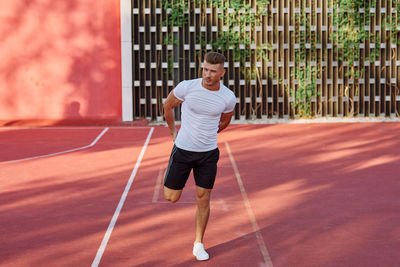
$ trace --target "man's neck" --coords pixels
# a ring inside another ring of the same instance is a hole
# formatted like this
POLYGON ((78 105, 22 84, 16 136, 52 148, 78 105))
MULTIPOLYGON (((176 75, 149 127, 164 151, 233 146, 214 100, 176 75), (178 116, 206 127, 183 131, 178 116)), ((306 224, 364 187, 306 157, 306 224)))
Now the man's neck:
POLYGON ((208 90, 214 91, 218 91, 220 88, 220 82, 216 83, 214 84, 216 85, 211 86, 207 86, 205 85, 203 80, 202 79, 202 83, 201 83, 204 88, 208 90))

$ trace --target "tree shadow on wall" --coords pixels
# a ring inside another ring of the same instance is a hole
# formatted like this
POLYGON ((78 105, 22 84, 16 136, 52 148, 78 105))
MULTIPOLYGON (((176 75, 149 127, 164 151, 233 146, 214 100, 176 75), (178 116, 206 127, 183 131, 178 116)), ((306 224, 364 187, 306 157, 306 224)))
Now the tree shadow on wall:
POLYGON ((4 38, 0 48, 9 53, 0 64, 3 74, 0 80, 4 86, 2 104, 6 109, 8 114, 17 114, 28 119, 55 119, 77 114, 70 114, 70 103, 75 101, 80 102, 86 109, 80 111, 80 118, 92 117, 109 118, 121 118, 120 41, 119 1, 103 1, 90 2, 78 0, 65 1, 37 0, 29 1, 16 1, 7 5, 8 13, 0 15, 3 22, 0 28, 0 33, 4 38))

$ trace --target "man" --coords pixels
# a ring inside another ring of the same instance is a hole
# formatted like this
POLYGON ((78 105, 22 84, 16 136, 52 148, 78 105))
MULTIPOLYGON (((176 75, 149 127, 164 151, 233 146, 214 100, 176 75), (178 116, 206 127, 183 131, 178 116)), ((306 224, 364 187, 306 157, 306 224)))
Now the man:
POLYGON ((210 195, 213 188, 217 170, 217 163, 219 159, 219 151, 217 145, 217 134, 227 127, 231 120, 236 102, 236 98, 233 92, 222 84, 220 80, 225 74, 224 64, 225 58, 222 54, 214 52, 207 52, 204 57, 202 73, 202 78, 182 81, 169 94, 164 104, 164 115, 173 139, 174 144, 164 182, 164 195, 167 200, 173 203, 178 201, 192 168, 196 186, 196 199, 197 203, 196 220, 196 235, 193 250, 193 254, 197 260, 208 260, 209 256, 203 245, 203 239, 210 212, 210 195), (175 127, 174 108, 181 104, 181 127, 179 133, 175 127))

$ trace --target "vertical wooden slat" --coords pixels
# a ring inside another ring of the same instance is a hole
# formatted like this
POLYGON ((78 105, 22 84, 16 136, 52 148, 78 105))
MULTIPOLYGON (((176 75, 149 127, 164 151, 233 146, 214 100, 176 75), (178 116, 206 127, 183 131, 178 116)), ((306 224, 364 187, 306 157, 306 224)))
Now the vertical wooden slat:
MULTIPOLYGON (((396 67, 397 53, 398 50, 396 45, 396 47, 395 48, 391 49, 391 66, 392 74, 391 79, 394 79, 395 83, 391 82, 392 94, 392 105, 391 116, 395 117, 397 115, 399 110, 397 106, 399 102, 397 101, 398 93, 399 95, 398 88, 399 88, 398 71, 397 73, 398 68, 396 67)), ((394 14, 391 10, 391 19, 392 17, 391 23, 392 23, 396 22, 399 14, 394 14)), ((391 40, 391 44, 395 44, 399 41, 396 36, 392 42, 391 40)), ((393 1, 391 1, 391 8, 395 8, 393 1)), ((391 32, 392 35, 395 35, 395 33, 391 32)))
POLYGON ((146 117, 145 108, 145 104, 144 106, 143 100, 145 100, 145 80, 146 80, 144 68, 142 67, 145 62, 145 49, 144 51, 145 43, 145 26, 144 22, 145 20, 144 7, 144 3, 141 1, 139 1, 139 15, 140 13, 139 20, 139 46, 140 52, 138 53, 139 57, 138 56, 139 64, 139 75, 138 80, 140 81, 139 102, 139 117, 146 117))
MULTIPOLYGON (((372 65, 371 61, 373 61, 371 58, 371 52, 370 43, 374 41, 370 39, 372 38, 372 37, 371 30, 370 32, 372 25, 372 20, 365 18, 365 26, 367 22, 369 26, 368 29, 370 29, 368 32, 368 37, 365 43, 365 55, 366 55, 365 59, 364 66, 366 72, 365 77, 365 96, 364 100, 365 108, 365 117, 369 117, 372 111, 373 95, 371 94, 372 88, 370 81, 371 77, 373 77, 372 69, 372 65)), ((368 0, 369 4, 370 3, 372 1, 368 0)), ((364 12, 368 12, 366 9, 364 12)))
MULTIPOLYGON (((321 29, 322 24, 323 26, 322 13, 323 12, 317 12, 318 10, 322 10, 322 4, 321 0, 317 0, 319 1, 316 1, 315 11, 316 15, 316 24, 315 22, 316 30, 316 36, 317 34, 316 42, 321 45, 321 48, 316 48, 316 53, 317 59, 316 58, 317 65, 318 70, 319 68, 318 76, 318 78, 321 82, 323 73, 322 68, 323 68, 322 63, 322 61, 324 61, 322 50, 322 41, 323 35, 321 29)), ((322 91, 322 82, 321 83, 317 84, 316 97, 316 114, 314 114, 318 117, 321 117, 322 107, 321 99, 322 91)))
MULTIPOLYGON (((245 110, 246 110, 245 114, 245 118, 248 119, 252 119, 252 111, 253 113, 251 100, 252 96, 252 88, 246 78, 245 74, 243 74, 241 75, 242 83, 244 82, 245 85, 243 85, 244 95, 245 110)), ((248 0, 244 0, 245 4, 246 4, 250 1, 248 0)), ((248 64, 247 58, 246 61, 242 63, 244 64, 248 64)), ((249 49, 248 47, 244 47, 244 49, 249 49)), ((245 32, 246 33, 247 33, 246 29, 245 32)))
MULTIPOLYGON (((379 73, 377 73, 377 69, 375 65, 376 58, 375 58, 370 61, 370 66, 371 74, 369 83, 370 85, 370 116, 373 116, 372 117, 377 115, 377 103, 375 102, 376 90, 376 83, 377 77, 379 73)), ((372 35, 376 36, 375 37, 371 43, 370 41, 370 48, 371 50, 371 46, 376 49, 375 45, 377 36, 375 30, 376 20, 376 16, 372 16, 371 23, 370 31, 372 35)), ((369 10, 365 12, 370 12, 369 10)))
MULTIPOLYGON (((296 91, 298 87, 297 83, 298 79, 296 71, 296 68, 298 63, 296 58, 297 54, 296 45, 299 45, 300 41, 299 42, 298 37, 296 34, 299 30, 300 19, 299 19, 297 10, 299 10, 301 6, 301 1, 296 1, 293 5, 291 9, 292 15, 293 38, 291 46, 292 54, 293 52, 292 61, 294 64, 292 68, 293 76, 292 74, 292 79, 293 83, 291 88, 289 88, 295 92, 296 91)), ((293 114, 293 118, 295 118, 297 113, 296 109, 293 105, 292 110, 293 114)), ((292 102, 295 103, 295 94, 292 94, 292 102)))
POLYGON ((277 68, 277 72, 276 83, 278 100, 277 103, 277 118, 283 118, 284 113, 283 96, 284 98, 283 88, 283 84, 279 80, 284 78, 284 66, 282 65, 284 61, 284 52, 283 48, 284 44, 284 35, 283 31, 281 31, 284 25, 283 8, 283 1, 278 1, 276 6, 277 16, 277 23, 278 21, 277 28, 277 54, 278 52, 277 61, 278 63, 277 68))
POLYGON ((156 102, 157 100, 156 109, 156 115, 157 121, 161 121, 163 118, 163 113, 162 109, 163 101, 163 88, 162 65, 161 52, 162 36, 162 32, 160 27, 160 23, 162 20, 162 9, 160 1, 154 0, 155 4, 155 21, 154 26, 156 30, 155 35, 155 56, 156 70, 155 68, 156 76, 156 102))
POLYGON ((288 33, 288 62, 289 66, 287 67, 288 71, 287 75, 288 83, 288 87, 287 87, 289 99, 288 100, 289 116, 290 118, 294 118, 294 110, 292 105, 293 101, 293 97, 290 96, 290 90, 294 88, 295 88, 294 77, 293 79, 292 74, 294 70, 294 61, 295 63, 293 44, 294 46, 295 41, 294 30, 291 31, 290 28, 294 27, 295 23, 294 8, 294 2, 289 0, 288 9, 288 28, 285 29, 288 33))
MULTIPOLYGON (((400 64, 397 64, 397 62, 400 62, 400 50, 398 44, 396 47, 395 55, 396 62, 395 67, 396 65, 396 71, 395 76, 397 81, 396 82, 396 115, 399 116, 400 116, 400 89, 399 91, 400 85, 400 81, 399 77, 400 73, 400 64)), ((397 44, 400 42, 400 38, 398 34, 396 38, 396 42, 397 44)), ((396 18, 398 21, 400 14, 397 13, 396 16, 396 18)))
MULTIPOLYGON (((266 96, 266 100, 267 114, 268 118, 272 118, 273 114, 273 81, 272 83, 273 75, 273 69, 271 65, 272 63, 273 65, 274 57, 274 52, 270 50, 268 52, 268 62, 266 67, 267 83, 266 96)), ((269 30, 273 25, 272 6, 272 0, 271 0, 268 8, 269 14, 268 18, 266 20, 267 22, 263 29, 267 34, 266 35, 266 42, 270 44, 274 43, 273 42, 273 31, 269 30)))
POLYGON ((149 53, 150 57, 149 62, 150 60, 150 116, 151 120, 156 120, 157 118, 157 102, 155 102, 156 98, 156 90, 157 74, 155 70, 156 70, 154 64, 156 61, 156 36, 154 28, 156 18, 155 9, 155 1, 153 0, 149 0, 149 9, 150 13, 149 15, 150 23, 149 27, 150 43, 150 49, 149 53))
MULTIPOLYGON (((168 33, 163 31, 164 28, 165 30, 165 26, 161 25, 161 23, 160 23, 156 26, 158 26, 158 30, 160 35, 161 35, 161 39, 159 44, 161 45, 160 60, 159 65, 158 63, 159 69, 161 65, 160 73, 161 73, 162 86, 161 93, 162 91, 161 98, 162 96, 161 105, 165 101, 168 95, 170 90, 169 89, 168 82, 169 78, 168 71, 166 67, 168 66, 168 52, 167 47, 164 43, 164 40, 168 37, 168 33)), ((167 17, 166 10, 165 12, 165 7, 160 4, 160 7, 162 11, 161 16, 161 21, 165 21, 167 17)))
POLYGON ((388 24, 392 22, 393 21, 392 16, 392 4, 393 4, 392 0, 387 1, 386 10, 386 18, 387 22, 385 26, 386 38, 387 38, 386 45, 386 59, 389 63, 389 66, 387 66, 389 75, 388 74, 387 80, 387 84, 388 90, 390 97, 390 102, 388 106, 388 116, 391 117, 393 113, 393 108, 395 103, 394 99, 393 86, 394 84, 392 83, 393 73, 392 49, 391 44, 392 44, 391 37, 391 32, 390 28, 388 24))
MULTIPOLYGON (((337 116, 342 118, 345 114, 344 113, 344 97, 343 99, 344 91, 344 81, 345 77, 344 74, 346 69, 348 68, 344 65, 346 65, 343 51, 343 47, 338 47, 339 49, 337 60, 337 76, 336 80, 337 88, 337 97, 336 101, 337 105, 337 116)), ((340 25, 336 25, 336 29, 338 33, 337 35, 339 39, 339 30, 340 25)), ((344 12, 341 6, 341 11, 339 12, 344 12)))
MULTIPOLYGON (((365 109, 364 110, 364 115, 369 118, 371 111, 372 107, 371 106, 371 92, 370 79, 372 75, 371 71, 371 67, 370 63, 371 59, 371 53, 370 49, 371 37, 372 37, 370 31, 368 31, 368 37, 365 43, 365 58, 363 63, 364 71, 365 69, 364 82, 364 88, 365 88, 363 101, 365 109)), ((365 17, 364 26, 368 22, 370 21, 366 19, 365 17)), ((370 28, 371 27, 371 23, 370 22, 369 27, 370 28)), ((364 12, 368 12, 365 9, 364 12)), ((370 3, 370 0, 367 1, 370 3)))
MULTIPOLYGON (((400 67, 397 63, 399 60, 400 62, 400 50, 398 45, 397 45, 395 49, 394 56, 394 60, 396 61, 394 64, 395 68, 394 66, 395 71, 394 76, 396 80, 396 86, 395 91, 396 89, 395 98, 395 110, 396 116, 400 116, 400 89, 399 91, 400 86, 400 82, 399 78, 400 72, 400 67)), ((395 39, 396 44, 398 44, 400 42, 400 37, 397 35, 395 39)), ((396 21, 398 21, 400 14, 396 13, 395 17, 396 21)))
POLYGON ((287 89, 288 83, 290 80, 290 72, 289 63, 290 59, 289 48, 288 46, 290 42, 290 38, 288 28, 290 24, 289 19, 289 1, 285 0, 282 12, 286 11, 283 16, 283 20, 284 36, 283 44, 284 48, 283 47, 284 53, 284 59, 283 63, 284 65, 283 72, 284 70, 283 79, 284 85, 283 83, 284 97, 283 102, 284 108, 284 118, 289 118, 290 114, 289 92, 287 89))
POLYGON ((145 0, 143 5, 144 19, 144 34, 143 32, 144 40, 144 59, 145 67, 143 70, 144 74, 143 79, 144 77, 144 92, 143 96, 144 102, 144 112, 146 120, 151 118, 150 106, 151 100, 150 87, 148 83, 149 80, 150 82, 150 75, 151 71, 150 66, 150 51, 145 48, 150 44, 150 16, 146 11, 149 7, 149 0, 145 0))
POLYGON ((321 85, 322 89, 321 96, 322 116, 327 116, 328 112, 328 106, 327 102, 328 96, 328 88, 327 83, 329 71, 327 63, 328 63, 329 50, 327 49, 326 49, 329 42, 329 29, 328 16, 326 11, 327 9, 327 1, 321 0, 322 2, 321 6, 322 8, 321 12, 322 14, 322 24, 320 28, 321 28, 322 36, 322 46, 321 50, 323 55, 322 60, 322 62, 325 62, 325 66, 321 66, 322 75, 321 73, 322 78, 321 85))
MULTIPOLYGON (((338 45, 334 45, 333 48, 333 58, 332 65, 333 69, 332 86, 332 99, 331 97, 332 105, 332 116, 337 117, 338 115, 338 93, 339 89, 338 82, 339 72, 338 70, 340 62, 339 57, 340 53, 338 45)), ((335 42, 338 42, 338 34, 337 29, 338 25, 336 24, 332 24, 335 28, 334 30, 334 34, 335 42)))
MULTIPOLYGON (((332 65, 333 59, 333 51, 334 47, 333 46, 334 42, 333 33, 332 26, 333 28, 333 23, 332 14, 327 13, 327 47, 328 54, 327 69, 327 76, 326 85, 327 89, 326 98, 327 109, 326 114, 327 117, 332 117, 333 115, 332 88, 333 90, 333 63, 332 65)), ((327 6, 327 10, 330 9, 332 10, 333 6, 327 3, 326 8, 327 6)))
MULTIPOLYGON (((262 65, 260 73, 261 78, 262 82, 262 118, 267 119, 268 117, 268 83, 267 85, 268 78, 268 74, 267 61, 262 61, 262 65)), ((261 43, 266 44, 264 43, 268 43, 268 33, 266 29, 266 27, 268 24, 268 18, 263 17, 261 21, 261 26, 260 24, 261 29, 260 33, 261 37, 261 43)), ((267 55, 270 53, 266 51, 267 55)), ((269 61, 269 56, 268 59, 269 61)))
POLYGON ((384 72, 384 77, 381 79, 384 79, 384 83, 381 85, 385 88, 383 88, 384 96, 384 116, 390 116, 391 97, 390 82, 391 73, 390 69, 390 65, 386 64, 390 62, 390 42, 386 39, 390 39, 386 37, 388 37, 387 27, 386 23, 383 23, 388 21, 388 15, 387 11, 391 8, 389 7, 390 1, 386 1, 382 3, 381 14, 382 12, 382 32, 383 37, 382 42, 385 46, 382 50, 384 58, 383 59, 384 67, 385 65, 384 72))
MULTIPOLYGON (((366 70, 364 66, 364 62, 365 62, 367 58, 366 47, 366 42, 365 42, 361 44, 360 45, 360 52, 359 69, 363 71, 357 81, 359 99, 358 100, 359 109, 358 110, 358 117, 364 117, 366 113, 366 108, 364 100, 365 100, 365 95, 366 89, 365 82, 367 75, 366 70)), ((360 29, 365 23, 365 21, 362 21, 360 26, 359 24, 360 29)), ((359 11, 355 11, 359 13, 360 15, 359 11)))
POLYGON ((376 96, 375 100, 376 110, 375 114, 376 116, 380 116, 383 111, 384 108, 383 101, 382 102, 384 96, 383 94, 383 90, 381 82, 382 72, 384 65, 382 62, 383 57, 381 47, 380 49, 380 45, 382 42, 382 32, 380 28, 382 24, 380 11, 380 1, 377 1, 377 3, 375 9, 375 16, 376 26, 374 29, 376 36, 379 36, 379 43, 377 40, 376 49, 378 49, 379 56, 376 60, 375 66, 376 72, 376 83, 375 81, 376 87, 376 96))
POLYGON ((273 45, 273 66, 271 69, 272 74, 271 81, 271 85, 272 89, 271 93, 272 101, 272 108, 271 106, 272 112, 272 117, 274 118, 278 118, 279 113, 278 104, 278 95, 279 97, 276 81, 278 74, 279 70, 277 66, 278 66, 279 54, 279 50, 276 46, 279 40, 278 32, 278 28, 277 26, 279 25, 278 14, 274 11, 278 8, 279 2, 278 4, 278 0, 271 0, 272 6, 271 4, 272 12, 272 24, 269 26, 272 26, 272 40, 271 44, 273 45))
MULTIPOLYGON (((392 117, 396 116, 395 115, 396 95, 396 85, 397 84, 392 81, 396 81, 395 65, 394 58, 395 54, 392 47, 393 42, 392 39, 392 33, 390 28, 388 33, 390 37, 388 38, 388 42, 387 42, 389 46, 385 49, 389 50, 389 56, 388 60, 390 61, 390 74, 389 78, 390 88, 391 101, 390 106, 390 112, 389 116, 392 117)), ((393 23, 395 20, 392 11, 393 6, 394 8, 393 1, 394 0, 390 0, 387 9, 387 17, 390 18, 388 23, 393 23)))
MULTIPOLYGON (((315 61, 316 55, 315 57, 315 52, 312 48, 315 44, 313 39, 313 35, 312 26, 315 25, 314 8, 314 4, 315 0, 307 0, 306 5, 306 15, 308 19, 308 21, 310 25, 306 28, 308 36, 306 49, 309 55, 309 59, 308 63, 311 68, 313 68, 313 62, 315 61)), ((313 116, 315 116, 316 110, 314 95, 314 93, 311 97, 310 102, 310 111, 313 116)), ((313 82, 312 81, 315 77, 311 76, 311 78, 309 82, 313 82)))
MULTIPOLYGON (((342 118, 345 114, 344 113, 344 83, 345 75, 344 75, 346 67, 345 58, 343 58, 344 54, 343 48, 338 51, 340 51, 338 55, 337 62, 338 60, 337 67, 337 96, 337 116, 342 118)), ((337 26, 336 30, 339 31, 339 25, 335 25, 337 26)), ((338 36, 339 38, 339 34, 338 32, 338 36)))

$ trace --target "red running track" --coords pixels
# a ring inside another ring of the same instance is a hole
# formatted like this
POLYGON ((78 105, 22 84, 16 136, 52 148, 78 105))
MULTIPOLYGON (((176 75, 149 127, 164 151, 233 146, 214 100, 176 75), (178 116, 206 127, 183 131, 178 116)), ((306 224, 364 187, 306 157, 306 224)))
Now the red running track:
POLYGON ((212 198, 210 219, 205 238, 205 245, 211 257, 210 261, 197 263, 191 253, 194 231, 195 202, 193 181, 189 180, 179 203, 171 204, 162 199, 162 176, 166 167, 172 143, 166 128, 161 126, 153 127, 111 127, 98 137, 106 129, 101 127, 19 128, 0 128, 0 235, 1 239, 0 266, 90 266, 94 262, 118 204, 130 178, 134 178, 121 210, 99 260, 99 266, 191 266, 200 264, 206 266, 270 266, 270 260, 273 266, 400 266, 400 212, 399 191, 400 153, 399 123, 339 123, 328 124, 232 125, 218 137, 221 154, 217 179, 212 198), (139 158, 140 164, 135 174, 134 168, 139 158), (149 146, 143 147, 150 133, 149 146), (87 146, 99 137, 94 146, 87 146))

